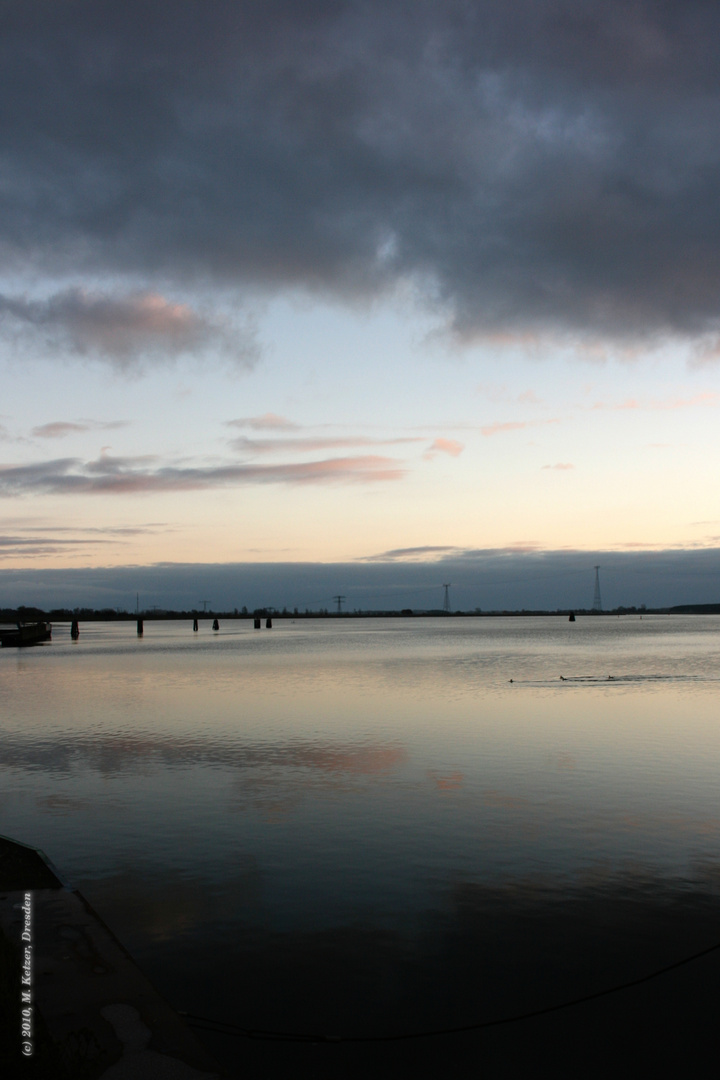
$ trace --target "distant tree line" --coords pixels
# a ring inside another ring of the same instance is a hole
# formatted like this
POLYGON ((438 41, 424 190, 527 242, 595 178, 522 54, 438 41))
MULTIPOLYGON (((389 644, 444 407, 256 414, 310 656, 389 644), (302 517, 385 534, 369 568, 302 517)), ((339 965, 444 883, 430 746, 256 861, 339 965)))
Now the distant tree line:
MULTIPOLYGON (((496 609, 485 611, 478 608, 448 612, 442 609, 371 609, 336 612, 323 607, 316 610, 269 606, 250 610, 245 606, 226 610, 201 610, 196 609, 178 610, 154 607, 133 612, 124 609, 110 608, 97 609, 86 607, 43 609, 34 606, 0 607, 0 623, 47 621, 63 622, 82 621, 129 621, 141 617, 145 620, 243 619, 266 618, 321 618, 342 619, 390 617, 466 617, 569 616, 569 608, 547 609, 496 609)), ((720 603, 683 605, 661 608, 648 608, 644 605, 636 606, 621 606, 600 612, 585 608, 573 608, 574 615, 594 617, 645 614, 720 614, 720 603)))

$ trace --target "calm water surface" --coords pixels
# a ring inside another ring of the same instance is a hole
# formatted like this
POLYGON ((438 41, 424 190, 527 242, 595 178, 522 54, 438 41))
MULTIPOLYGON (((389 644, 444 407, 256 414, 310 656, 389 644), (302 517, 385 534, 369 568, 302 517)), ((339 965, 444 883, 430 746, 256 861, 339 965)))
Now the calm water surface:
MULTIPOLYGON (((47 647, 0 651, 0 832, 40 847, 87 897, 176 1008, 262 1029, 377 1034, 457 1026, 550 1004, 634 977, 720 939, 720 712, 720 618, 636 617, 562 618, 277 621, 270 632, 243 621, 193 633, 189 623, 147 622, 142 640, 132 624, 83 624, 78 643, 59 625, 47 647)), ((300 1075, 378 1074, 419 1073, 421 1064, 512 1075, 517 1054, 547 1056, 564 1068, 580 1052, 585 1075, 605 1051, 589 1048, 598 1032, 652 1024, 664 1060, 671 1051, 664 1014, 697 1043, 705 1022, 703 1010, 720 989, 720 963, 710 958, 636 997, 520 1027, 378 1050, 332 1048, 234 1042, 202 1035, 221 1058, 253 1076, 285 1067, 300 1075)))

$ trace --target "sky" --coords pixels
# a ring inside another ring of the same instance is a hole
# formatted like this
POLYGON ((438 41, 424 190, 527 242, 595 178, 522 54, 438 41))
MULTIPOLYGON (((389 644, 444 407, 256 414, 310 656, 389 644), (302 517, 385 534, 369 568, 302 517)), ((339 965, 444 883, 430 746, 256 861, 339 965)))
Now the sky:
POLYGON ((190 606, 201 585, 215 606, 329 606, 342 593, 348 608, 382 606, 387 595, 404 606, 441 606, 447 581, 456 607, 591 606, 595 565, 600 565, 605 605, 720 601, 720 497, 717 484, 720 395, 720 100, 716 55, 720 10, 714 3, 628 0, 212 0, 66 0, 3 1, 0 78, 0 604, 132 606, 140 590, 147 606, 190 606))

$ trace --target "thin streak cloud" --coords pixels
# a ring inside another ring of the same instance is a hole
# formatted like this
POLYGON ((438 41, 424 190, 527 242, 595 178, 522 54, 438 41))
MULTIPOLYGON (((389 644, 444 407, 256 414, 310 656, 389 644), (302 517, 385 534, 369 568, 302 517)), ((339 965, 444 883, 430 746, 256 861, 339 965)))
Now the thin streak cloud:
POLYGON ((222 487, 278 483, 293 485, 339 483, 363 484, 401 480, 407 472, 396 459, 377 456, 333 458, 313 462, 270 465, 238 465, 194 466, 164 465, 152 467, 155 457, 117 458, 103 455, 95 461, 84 462, 77 458, 66 458, 20 466, 0 466, 0 497, 33 494, 87 495, 119 495, 201 490, 222 487))
POLYGON ((380 562, 409 561, 414 560, 427 561, 445 556, 449 553, 463 551, 459 548, 451 545, 425 545, 416 547, 393 549, 373 555, 359 558, 357 562, 380 562))
POLYGON ((232 441, 230 445, 238 451, 256 454, 284 452, 313 452, 332 449, 344 449, 358 447, 410 444, 425 441, 420 437, 403 437, 375 438, 363 436, 318 437, 308 436, 299 438, 253 439, 242 437, 232 441))
POLYGON ((33 428, 31 434, 36 437, 48 439, 57 439, 93 431, 113 430, 127 426, 127 422, 122 421, 99 422, 95 421, 54 421, 33 428))
POLYGON ((720 404, 720 394, 715 391, 702 391, 688 398, 670 398, 663 400, 642 401, 635 398, 629 398, 622 402, 612 403, 597 401, 591 407, 593 411, 631 411, 635 410, 656 411, 673 411, 694 408, 699 406, 716 407, 720 404))
POLYGON ((299 430, 300 425, 282 416, 269 412, 259 416, 239 418, 227 421, 227 426, 231 426, 241 428, 249 428, 253 430, 273 430, 292 431, 299 430))
POLYGON ((94 546, 98 544, 109 544, 119 542, 111 539, 96 538, 90 539, 49 537, 43 538, 0 535, 0 557, 6 557, 8 553, 17 554, 43 554, 60 552, 70 547, 94 546))
POLYGON ((499 434, 531 428, 539 426, 555 424, 561 422, 556 418, 543 421, 520 421, 498 422, 483 426, 480 429, 483 436, 490 437, 499 434))

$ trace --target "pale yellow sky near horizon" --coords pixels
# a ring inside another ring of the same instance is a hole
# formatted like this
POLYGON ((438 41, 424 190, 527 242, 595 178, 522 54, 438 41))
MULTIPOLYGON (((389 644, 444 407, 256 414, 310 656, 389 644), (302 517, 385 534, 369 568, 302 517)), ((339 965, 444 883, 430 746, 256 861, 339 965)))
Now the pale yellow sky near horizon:
POLYGON ((2 566, 11 567, 95 566, 179 562, 351 561, 395 549, 424 547, 615 550, 715 546, 720 535, 720 506, 715 481, 720 374, 715 364, 693 365, 688 347, 667 346, 630 359, 532 343, 453 346, 431 332, 433 324, 387 303, 362 312, 277 300, 258 310, 259 357, 253 368, 235 367, 209 355, 124 372, 98 360, 27 355, 21 364, 10 352, 0 356, 4 377, 0 482, 4 481, 2 566))

